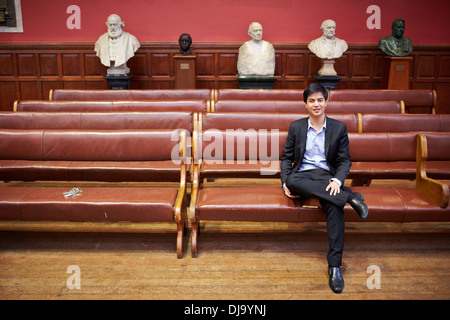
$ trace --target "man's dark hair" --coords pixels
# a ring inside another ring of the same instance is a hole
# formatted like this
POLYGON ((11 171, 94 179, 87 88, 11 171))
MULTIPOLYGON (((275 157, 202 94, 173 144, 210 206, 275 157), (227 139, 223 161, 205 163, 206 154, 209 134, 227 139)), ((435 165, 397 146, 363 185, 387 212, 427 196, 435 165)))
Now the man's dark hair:
POLYGON ((303 92, 303 97, 305 104, 307 101, 308 97, 312 94, 317 92, 321 92, 326 100, 328 100, 328 92, 326 88, 322 85, 321 84, 316 82, 317 83, 311 83, 303 92))

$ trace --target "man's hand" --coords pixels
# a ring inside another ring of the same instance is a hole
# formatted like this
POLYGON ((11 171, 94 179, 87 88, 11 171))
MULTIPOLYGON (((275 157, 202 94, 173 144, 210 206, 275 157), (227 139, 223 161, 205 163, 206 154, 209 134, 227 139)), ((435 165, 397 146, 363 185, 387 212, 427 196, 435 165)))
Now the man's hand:
POLYGON ((286 196, 291 199, 300 198, 300 196, 296 195, 292 195, 290 191, 286 186, 285 184, 284 187, 284 191, 286 196))
POLYGON ((333 181, 331 182, 330 182, 326 189, 326 191, 330 191, 330 195, 336 196, 335 195, 339 193, 340 193, 340 187, 337 182, 333 181))

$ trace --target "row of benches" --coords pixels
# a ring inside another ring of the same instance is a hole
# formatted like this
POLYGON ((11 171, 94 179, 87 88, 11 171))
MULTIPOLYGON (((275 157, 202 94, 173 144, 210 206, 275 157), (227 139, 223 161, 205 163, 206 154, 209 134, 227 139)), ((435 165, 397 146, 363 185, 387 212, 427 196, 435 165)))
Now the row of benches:
MULTIPOLYGON (((164 112, 159 112, 4 112, 0 113, 0 129, 7 129, 108 129, 187 129, 192 135, 193 125, 193 112, 164 112)), ((389 114, 369 113, 365 114, 359 113, 328 113, 329 116, 341 121, 347 125, 348 132, 364 133, 369 132, 393 132, 416 131, 450 131, 450 115, 446 114, 389 114)), ((237 128, 244 129, 278 129, 286 132, 291 122, 307 115, 300 113, 218 112, 210 113, 196 113, 202 115, 201 120, 207 127, 217 129, 237 128)))
MULTIPOLYGON (((120 186, 100 188, 85 188, 82 195, 64 199, 62 188, 34 187, 0 187, 0 230, 28 230, 41 221, 40 228, 59 228, 63 222, 78 223, 89 222, 89 228, 111 230, 119 226, 123 230, 139 230, 145 232, 149 224, 156 222, 177 222, 177 257, 183 257, 182 241, 185 223, 191 223, 192 254, 196 257, 198 225, 201 220, 260 221, 323 221, 321 210, 311 199, 291 201, 285 197, 281 188, 257 184, 249 187, 205 188, 202 182, 205 178, 218 178, 223 177, 264 179, 277 177, 279 173, 278 163, 287 134, 287 125, 299 115, 262 115, 257 113, 235 114, 206 113, 73 114, 71 127, 64 116, 40 117, 49 121, 37 129, 35 113, 22 113, 32 119, 16 121, 20 128, 0 129, 0 180, 123 181, 176 181, 172 187, 138 187, 120 186), (191 180, 191 202, 187 207, 186 184, 191 180), (188 206, 189 212, 187 221, 182 213, 188 206), (145 122, 154 129, 139 127, 145 122), (53 125, 61 129, 47 129, 53 125)), ((416 179, 416 189, 401 188, 357 187, 354 189, 364 194, 371 211, 368 221, 450 221, 448 186, 433 179, 450 179, 450 132, 430 132, 415 125, 415 131, 399 132, 349 133, 351 156, 353 163, 349 178, 357 180, 363 178, 416 179)), ((439 115, 422 115, 431 119, 439 115)), ((355 215, 348 215, 351 222, 355 215)))
MULTIPOLYGON (((299 89, 258 90, 230 89, 197 89, 175 90, 83 90, 58 89, 50 91, 49 101, 82 101, 105 100, 114 101, 159 100, 205 100, 215 104, 219 101, 228 100, 278 100, 303 101, 303 90, 299 89)), ((332 90, 329 94, 329 101, 404 101, 406 108, 422 108, 426 109, 433 114, 437 99, 435 90, 418 89, 410 90, 378 90, 345 89, 341 90, 332 90)))
MULTIPOLYGON (((305 104, 300 101, 276 100, 263 100, 259 101, 249 100, 228 100, 220 101, 214 104, 209 101, 201 100, 163 100, 119 101, 52 101, 29 100, 25 101, 15 101, 13 108, 13 112, 170 112, 251 112, 274 113, 306 113, 305 104)), ((406 113, 403 101, 334 101, 328 103, 327 111, 329 113, 406 113)))

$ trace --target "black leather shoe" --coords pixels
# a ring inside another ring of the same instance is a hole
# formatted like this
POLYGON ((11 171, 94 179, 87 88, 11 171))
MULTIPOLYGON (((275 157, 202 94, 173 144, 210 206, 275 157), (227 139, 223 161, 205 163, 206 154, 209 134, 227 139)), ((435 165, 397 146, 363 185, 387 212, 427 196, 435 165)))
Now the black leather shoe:
POLYGON ((360 200, 355 196, 350 202, 349 200, 349 202, 351 206, 357 213, 360 217, 362 222, 364 222, 366 219, 368 215, 369 211, 368 207, 364 202, 360 200))
POLYGON ((341 293, 343 290, 344 284, 344 280, 341 274, 340 269, 339 267, 328 267, 329 279, 329 285, 333 292, 336 293, 341 293))
POLYGON ((353 193, 353 194, 358 200, 363 201, 364 201, 364 195, 360 193, 356 192, 353 193))

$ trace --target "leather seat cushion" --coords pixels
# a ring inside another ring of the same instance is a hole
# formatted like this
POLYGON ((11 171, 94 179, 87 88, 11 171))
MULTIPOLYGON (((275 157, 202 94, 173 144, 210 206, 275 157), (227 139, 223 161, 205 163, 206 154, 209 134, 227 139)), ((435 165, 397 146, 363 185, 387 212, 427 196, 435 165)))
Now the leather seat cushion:
POLYGON ((81 196, 65 198, 63 194, 71 188, 51 187, 0 187, 0 220, 16 220, 39 221, 45 220, 54 221, 120 221, 143 222, 174 222, 174 206, 178 192, 177 188, 152 187, 102 188, 94 187, 82 188, 83 192, 81 196))
POLYGON ((7 181, 33 181, 42 180, 65 181, 107 181, 111 182, 124 181, 180 181, 180 165, 176 164, 170 160, 162 161, 89 161, 39 161, 17 160, 0 160, 0 179, 7 181))

